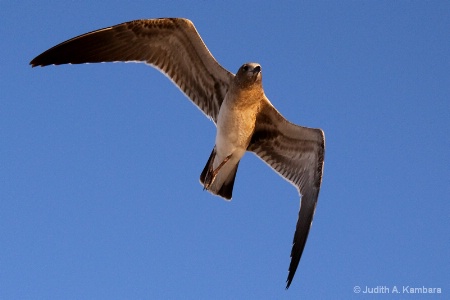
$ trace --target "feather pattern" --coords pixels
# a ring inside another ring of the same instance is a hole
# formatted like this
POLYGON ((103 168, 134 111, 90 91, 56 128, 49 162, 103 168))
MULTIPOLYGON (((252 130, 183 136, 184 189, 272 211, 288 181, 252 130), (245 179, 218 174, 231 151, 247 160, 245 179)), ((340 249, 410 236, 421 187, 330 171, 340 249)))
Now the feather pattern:
POLYGON ((262 104, 260 111, 257 117, 255 130, 247 150, 253 152, 284 178, 297 187, 301 197, 301 204, 291 252, 291 260, 286 289, 290 286, 302 255, 313 219, 317 202, 322 179, 324 161, 325 141, 323 130, 298 126, 289 122, 273 107, 269 101, 265 100, 262 104))
POLYGON ((32 66, 110 62, 144 62, 157 68, 176 84, 185 95, 190 99, 210 118, 216 123, 219 109, 234 75, 222 67, 214 58, 207 48, 191 21, 184 19, 161 19, 139 20, 128 22, 83 34, 55 46, 41 54, 31 61, 32 66))

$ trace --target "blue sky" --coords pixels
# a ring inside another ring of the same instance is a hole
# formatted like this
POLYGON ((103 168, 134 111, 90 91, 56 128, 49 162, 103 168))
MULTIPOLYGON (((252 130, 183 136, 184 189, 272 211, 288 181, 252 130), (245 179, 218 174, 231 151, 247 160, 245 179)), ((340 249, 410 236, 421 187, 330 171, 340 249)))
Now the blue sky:
POLYGON ((449 298, 450 194, 450 4, 446 1, 307 1, 277 2, 235 1, 190 3, 173 1, 70 1, 1 1, 0 12, 2 42, 0 67, 0 299, 285 299, 364 298, 368 295, 354 293, 354 287, 441 287, 443 296, 449 298), (235 73, 243 62, 259 62, 263 69, 263 82, 268 98, 287 119, 300 125, 322 128, 327 136, 324 177, 315 218, 297 274, 288 292, 284 290, 299 202, 296 190, 249 152, 242 158, 231 203, 203 191, 197 180, 214 144, 215 128, 164 75, 143 64, 100 64, 31 68, 28 61, 45 50, 76 35, 136 18, 183 17, 191 19, 212 53, 224 67, 235 73))

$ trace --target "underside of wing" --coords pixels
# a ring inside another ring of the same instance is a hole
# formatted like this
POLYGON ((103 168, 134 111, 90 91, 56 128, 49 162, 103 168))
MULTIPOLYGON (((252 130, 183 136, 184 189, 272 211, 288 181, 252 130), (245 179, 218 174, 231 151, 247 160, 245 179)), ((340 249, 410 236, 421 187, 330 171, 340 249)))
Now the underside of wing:
POLYGON ((301 196, 301 204, 291 254, 291 260, 287 282, 287 288, 289 287, 295 274, 310 230, 316 206, 322 178, 325 142, 322 130, 298 126, 287 121, 267 100, 262 106, 248 150, 253 152, 284 178, 297 187, 301 196))
POLYGON ((168 76, 206 115, 216 122, 220 106, 228 89, 230 81, 234 75, 222 67, 213 57, 203 42, 192 22, 186 19, 160 19, 137 20, 98 30, 78 36, 53 47, 33 59, 30 63, 33 67, 38 66, 108 62, 123 61, 145 62, 155 67, 168 76))

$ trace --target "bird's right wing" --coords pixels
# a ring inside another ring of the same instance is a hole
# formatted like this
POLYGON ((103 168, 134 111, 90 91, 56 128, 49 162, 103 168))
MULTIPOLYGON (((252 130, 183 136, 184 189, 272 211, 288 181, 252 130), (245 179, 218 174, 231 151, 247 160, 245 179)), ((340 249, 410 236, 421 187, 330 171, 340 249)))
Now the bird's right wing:
POLYGON ((124 61, 147 62, 165 74, 209 117, 216 123, 220 107, 234 75, 222 67, 214 58, 204 43, 191 21, 185 19, 167 18, 161 19, 137 20, 98 30, 78 36, 59 44, 37 56, 30 63, 33 67, 38 66, 108 62, 124 61))
POLYGON ((261 110, 257 117, 255 130, 247 150, 252 151, 284 178, 295 186, 301 195, 301 203, 291 253, 291 260, 286 289, 290 286, 296 271, 306 243, 314 215, 322 179, 325 147, 325 138, 322 130, 299 126, 288 122, 267 100, 262 103, 261 110))

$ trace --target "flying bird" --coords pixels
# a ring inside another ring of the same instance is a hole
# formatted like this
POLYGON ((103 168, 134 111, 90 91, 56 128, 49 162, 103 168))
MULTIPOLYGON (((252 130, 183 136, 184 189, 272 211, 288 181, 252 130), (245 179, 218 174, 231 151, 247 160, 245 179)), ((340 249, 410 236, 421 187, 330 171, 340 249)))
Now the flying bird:
POLYGON ((325 140, 323 130, 298 126, 286 120, 274 107, 266 96, 262 84, 262 67, 256 63, 244 63, 235 75, 221 66, 213 57, 190 20, 179 18, 162 18, 160 19, 136 20, 97 30, 72 38, 53 47, 34 58, 30 63, 33 67, 38 66, 109 62, 144 62, 154 67, 163 73, 208 117, 214 122, 217 128, 214 148, 200 176, 200 181, 204 189, 227 200, 232 199, 232 192, 239 163, 246 151, 252 152, 298 189, 301 199, 300 208, 291 253, 291 260, 286 285, 287 290, 293 279, 305 246, 315 211, 322 179, 324 159, 325 140))

